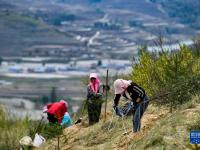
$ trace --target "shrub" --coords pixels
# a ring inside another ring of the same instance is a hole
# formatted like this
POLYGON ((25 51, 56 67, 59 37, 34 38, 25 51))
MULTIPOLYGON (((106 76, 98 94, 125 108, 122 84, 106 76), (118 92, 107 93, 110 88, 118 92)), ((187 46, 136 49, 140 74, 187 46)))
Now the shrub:
POLYGON ((41 123, 40 121, 34 121, 30 120, 27 116, 25 119, 16 119, 14 120, 10 119, 11 117, 4 113, 3 108, 0 107, 0 149, 3 150, 11 150, 18 149, 19 147, 19 141, 22 137, 26 136, 30 136, 33 139, 36 132, 39 133, 47 139, 50 139, 58 136, 62 134, 62 130, 63 130, 62 126, 61 126, 57 124, 45 124, 41 119, 41 123))
POLYGON ((45 124, 44 123, 43 128, 41 132, 43 132, 41 134, 47 139, 55 138, 56 137, 62 134, 63 128, 61 125, 57 124, 45 124))
POLYGON ((131 77, 133 81, 134 81, 143 87, 147 91, 148 95, 153 96, 161 96, 161 98, 155 102, 158 104, 165 104, 170 106, 171 110, 177 106, 177 105, 182 104, 187 101, 190 97, 199 91, 200 87, 200 83, 199 68, 198 70, 199 64, 199 58, 191 49, 184 45, 180 45, 180 50, 175 51, 171 52, 167 51, 163 51, 158 53, 156 52, 151 53, 147 51, 146 47, 142 48, 141 51, 140 58, 138 62, 135 61, 133 64, 131 77))
POLYGON ((8 117, 3 110, 3 108, 0 108, 0 142, 0 149, 3 150, 12 150, 17 148, 18 146, 19 148, 19 140, 24 136, 28 135, 28 128, 30 121, 28 118, 26 118, 22 120, 12 120, 8 119, 8 117))

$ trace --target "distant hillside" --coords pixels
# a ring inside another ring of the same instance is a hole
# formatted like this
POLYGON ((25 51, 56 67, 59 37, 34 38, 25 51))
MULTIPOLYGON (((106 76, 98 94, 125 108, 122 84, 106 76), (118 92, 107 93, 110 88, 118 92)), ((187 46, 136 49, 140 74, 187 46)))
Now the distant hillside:
POLYGON ((154 16, 159 17, 163 17, 163 13, 157 8, 157 6, 145 0, 114 0, 110 1, 106 0, 59 0, 56 2, 62 2, 68 4, 79 4, 88 5, 94 7, 100 8, 104 10, 107 9, 115 9, 130 10, 137 13, 142 13, 146 15, 154 16))
POLYGON ((24 50, 25 50, 31 46, 36 45, 62 45, 75 44, 79 45, 77 41, 69 35, 66 33, 62 33, 55 28, 41 21, 30 16, 28 16, 17 10, 19 9, 19 8, 13 5, 8 4, 3 2, 0 2, 0 36, 0 41, 1 45, 0 50, 0 54, 4 56, 9 56, 10 54, 15 55, 22 55, 24 50))
POLYGON ((11 8, 15 7, 14 6, 14 5, 11 4, 6 2, 7 1, 4 1, 0 0, 0 9, 1 11, 4 10, 11 8))
POLYGON ((193 25, 195 26, 193 27, 198 27, 199 20, 200 14, 200 1, 198 0, 173 0, 175 1, 167 0, 115 0, 110 1, 106 0, 47 0, 49 1, 43 0, 7 0, 7 3, 17 4, 15 5, 28 8, 31 6, 38 6, 50 5, 56 7, 55 3, 56 4, 62 5, 67 4, 74 7, 77 6, 91 6, 92 8, 96 8, 104 10, 107 9, 115 9, 130 10, 137 13, 142 13, 146 15, 154 16, 159 17, 166 17, 166 13, 168 14, 169 18, 173 18, 179 20, 184 23, 189 23, 193 25))
POLYGON ((160 4, 164 10, 168 13, 169 17, 179 20, 181 23, 188 24, 192 27, 198 29, 200 29, 200 1, 198 0, 173 0, 175 1, 167 0, 149 0, 152 2, 156 4, 160 4))
POLYGON ((197 10, 199 3, 197 0, 192 0, 193 4, 188 0, 183 2, 179 0, 173 1, 146 0, 114 0, 110 1, 106 0, 28 0, 0 0, 0 41, 1 45, 0 50, 0 55, 7 56, 16 55, 20 56, 24 55, 24 51, 30 48, 33 53, 43 50, 46 51, 42 54, 48 53, 51 46, 59 48, 58 49, 59 56, 63 52, 65 57, 71 57, 72 51, 80 56, 85 53, 88 49, 87 45, 89 38, 93 36, 97 31, 101 33, 94 43, 92 48, 96 51, 104 51, 106 54, 124 50, 133 51, 138 44, 153 43, 160 31, 173 43, 179 40, 188 40, 199 34, 199 10, 197 10), (38 51, 36 47, 41 47, 38 51), (65 53, 70 53, 69 55, 65 53))

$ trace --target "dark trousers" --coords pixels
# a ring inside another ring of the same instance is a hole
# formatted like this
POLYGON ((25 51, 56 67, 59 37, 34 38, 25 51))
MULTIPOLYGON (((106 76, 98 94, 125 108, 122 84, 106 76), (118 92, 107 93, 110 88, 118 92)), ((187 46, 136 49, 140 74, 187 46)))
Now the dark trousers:
POLYGON ((99 122, 99 120, 101 112, 101 108, 102 104, 94 101, 90 102, 92 103, 88 103, 88 113, 89 121, 89 125, 93 125, 95 123, 99 122))
POLYGON ((50 123, 58 123, 58 120, 53 114, 47 113, 47 118, 50 123))
POLYGON ((141 125, 141 119, 144 113, 148 106, 149 102, 149 98, 146 96, 145 97, 143 100, 144 101, 140 103, 142 104, 137 104, 136 107, 135 114, 134 112, 133 119, 133 132, 137 132, 140 131, 141 125))

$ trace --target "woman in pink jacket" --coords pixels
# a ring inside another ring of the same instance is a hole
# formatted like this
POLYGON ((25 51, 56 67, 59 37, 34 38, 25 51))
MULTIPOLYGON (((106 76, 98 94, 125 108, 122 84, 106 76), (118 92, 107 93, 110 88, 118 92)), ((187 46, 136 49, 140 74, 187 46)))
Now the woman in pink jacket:
POLYGON ((88 106, 87 110, 88 108, 89 125, 93 125, 95 123, 99 122, 100 115, 101 113, 102 100, 102 96, 103 90, 101 85, 100 87, 100 81, 98 75, 95 73, 91 73, 89 79, 90 79, 87 89, 87 100, 88 106))

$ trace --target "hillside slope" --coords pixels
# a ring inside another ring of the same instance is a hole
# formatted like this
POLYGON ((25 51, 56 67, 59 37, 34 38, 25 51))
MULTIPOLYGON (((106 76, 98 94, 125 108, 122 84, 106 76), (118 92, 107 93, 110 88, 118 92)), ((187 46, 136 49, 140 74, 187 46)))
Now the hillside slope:
MULTIPOLYGON (((123 127, 122 120, 116 117, 115 116, 111 124, 111 118, 112 114, 109 110, 108 114, 108 118, 104 123, 103 119, 97 124, 88 128, 85 124, 70 127, 64 130, 64 137, 61 141, 61 150, 91 150, 96 149, 100 150, 105 149, 125 149, 135 149, 139 150, 144 149, 175 149, 179 150, 186 149, 190 149, 193 147, 189 143, 189 130, 199 128, 199 124, 200 120, 199 116, 200 112, 200 97, 196 95, 193 100, 189 102, 182 106, 179 110, 172 113, 168 113, 168 109, 163 107, 158 107, 150 105, 142 120, 142 128, 141 132, 137 134, 133 134, 131 131, 132 128, 131 117, 126 118, 124 121, 128 130, 128 135, 123 135, 124 131, 123 127)), ((57 140, 49 141, 45 148, 46 149, 54 149, 56 144, 57 144, 57 140)), ((111 108, 111 105, 108 106, 111 108)))
POLYGON ((8 4, 0 1, 0 6, 3 5, 0 9, 0 41, 1 45, 0 49, 0 53, 2 56, 19 55, 23 55, 23 52, 32 46, 37 45, 69 45, 69 43, 72 45, 79 45, 78 41, 77 41, 67 33, 63 33, 59 31, 55 28, 45 23, 44 22, 22 13, 21 11, 18 11, 19 8, 13 5, 8 4))
POLYGON ((169 17, 184 24, 187 24, 193 28, 200 29, 200 8, 199 10, 200 5, 200 1, 198 0, 176 0, 172 2, 171 0, 164 0, 166 1, 160 0, 149 0, 156 4, 161 6, 159 7, 161 7, 163 11, 166 11, 169 17))
POLYGON ((135 45, 152 44, 160 32, 172 43, 183 40, 190 39, 199 34, 199 12, 196 8, 200 5, 191 5, 194 3, 181 3, 181 11, 179 11, 178 3, 172 2, 164 3, 164 6, 158 1, 150 2, 150 0, 115 0, 111 1, 103 0, 34 0, 0 0, 0 44, 1 42, 0 53, 1 56, 26 56, 30 57, 37 56, 46 56, 46 53, 53 53, 58 49, 59 56, 63 52, 67 57, 71 57, 71 54, 81 50, 87 50, 87 43, 89 38, 94 35, 98 30, 101 34, 93 44, 92 47, 96 51, 108 51, 110 56, 118 50, 132 51, 136 49, 135 45), (184 8, 187 4, 190 6, 186 12, 184 8), (187 23, 180 21, 180 15, 187 23), (24 55, 24 51, 29 54, 24 55), (43 50, 45 54, 41 54, 43 50), (56 48, 55 51, 51 49, 56 48), (177 17, 172 15, 178 15, 177 17), (169 5, 170 7, 165 7, 169 5))

